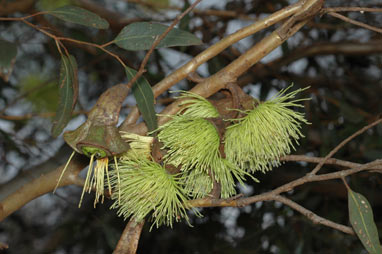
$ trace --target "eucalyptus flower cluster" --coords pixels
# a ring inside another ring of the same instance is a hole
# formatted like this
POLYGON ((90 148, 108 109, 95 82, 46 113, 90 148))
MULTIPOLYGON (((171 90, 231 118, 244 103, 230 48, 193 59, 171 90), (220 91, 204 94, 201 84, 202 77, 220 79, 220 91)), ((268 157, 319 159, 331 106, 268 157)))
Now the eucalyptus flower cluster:
POLYGON ((217 183, 220 187, 220 197, 228 198, 236 194, 236 182, 243 183, 247 177, 257 181, 251 174, 256 171, 265 172, 280 164, 279 157, 290 153, 303 135, 301 132, 302 124, 307 123, 303 114, 292 109, 296 107, 304 107, 298 103, 307 99, 295 99, 296 95, 305 89, 300 89, 287 93, 289 87, 265 102, 259 102, 253 99, 251 108, 239 109, 229 109, 238 112, 238 117, 233 119, 220 114, 218 109, 208 100, 196 94, 184 92, 180 96, 182 109, 178 114, 171 116, 171 120, 156 130, 156 137, 162 146, 161 150, 166 152, 160 162, 155 161, 151 154, 154 138, 141 136, 122 132, 122 138, 129 144, 130 149, 121 156, 110 172, 110 181, 112 190, 113 208, 117 209, 117 213, 125 218, 132 217, 139 221, 151 215, 153 226, 167 225, 172 226, 174 221, 178 221, 183 218, 187 221, 188 199, 205 198, 215 194, 214 187, 217 183))
POLYGON ((259 103, 254 98, 252 108, 244 110, 231 109, 239 111, 241 117, 236 119, 224 119, 211 102, 198 95, 187 92, 182 93, 179 98, 184 100, 180 105, 184 108, 168 122, 159 128, 158 138, 167 152, 164 158, 165 163, 175 166, 186 176, 183 186, 189 196, 193 198, 204 198, 212 191, 214 180, 221 185, 221 197, 226 198, 235 194, 235 182, 243 183, 244 177, 248 176, 257 181, 250 173, 257 171, 264 172, 279 164, 279 158, 291 152, 294 148, 294 143, 303 136, 300 130, 303 123, 307 123, 302 113, 292 110, 293 107, 303 107, 297 103, 304 99, 294 99, 296 94, 305 89, 301 89, 288 93, 288 87, 266 102, 259 103), (225 130, 219 130, 213 119, 221 118, 225 122, 225 130), (224 148, 222 153, 222 143, 224 148))
POLYGON ((222 141, 217 128, 212 120, 220 117, 218 110, 206 99, 198 95, 185 92, 180 97, 184 101, 180 104, 183 108, 179 114, 172 116, 171 120, 159 128, 158 139, 163 143, 163 147, 168 152, 164 157, 165 163, 180 168, 181 172, 186 176, 183 182, 184 188, 189 196, 193 198, 200 198, 205 197, 212 192, 214 179, 221 186, 221 198, 227 198, 236 194, 235 185, 236 180, 242 183, 247 173, 243 170, 224 158, 221 154, 220 147, 222 141))

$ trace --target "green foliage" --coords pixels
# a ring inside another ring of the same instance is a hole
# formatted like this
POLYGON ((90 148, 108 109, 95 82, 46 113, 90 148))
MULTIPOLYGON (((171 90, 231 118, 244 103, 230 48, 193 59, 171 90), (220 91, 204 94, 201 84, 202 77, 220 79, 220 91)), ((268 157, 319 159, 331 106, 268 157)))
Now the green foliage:
POLYGON ((301 89, 285 94, 289 88, 283 90, 270 100, 256 105, 254 110, 240 111, 246 115, 239 119, 232 119, 233 124, 227 128, 225 139, 225 150, 228 160, 242 168, 248 169, 253 172, 258 171, 266 172, 279 164, 279 158, 284 155, 289 154, 294 147, 293 142, 304 136, 300 131, 302 123, 307 123, 303 113, 294 111, 288 107, 304 107, 297 103, 307 99, 294 99, 297 94, 305 89, 301 89))
POLYGON ((20 81, 20 92, 26 95, 25 99, 32 104, 35 111, 40 112, 54 112, 57 110, 59 94, 58 95, 57 82, 49 81, 44 77, 34 74, 28 76, 20 81))
POLYGON ((17 46, 13 43, 9 42, 5 40, 0 39, 0 73, 3 68, 5 69, 10 67, 12 62, 16 57, 17 53, 17 46))
POLYGON ((169 0, 143 0, 143 2, 154 5, 155 7, 162 8, 166 8, 170 5, 169 0))
POLYGON ((125 219, 132 216, 138 221, 142 220, 151 213, 153 222, 153 226, 167 225, 172 227, 174 220, 179 221, 182 217, 188 221, 186 207, 187 199, 180 183, 181 179, 181 175, 173 175, 168 173, 164 167, 139 154, 129 153, 129 155, 121 158, 118 163, 119 171, 119 175, 116 170, 112 170, 111 181, 114 191, 111 198, 115 200, 111 208, 117 208, 119 216, 123 215, 125 219))
POLYGON ((79 7, 67 5, 50 11, 46 14, 48 14, 52 15, 66 22, 74 23, 82 25, 99 29, 105 29, 109 28, 109 23, 104 19, 94 13, 79 7))
POLYGON ((36 5, 37 5, 38 9, 42 11, 48 11, 52 10, 68 5, 72 4, 74 2, 71 0, 57 0, 53 1, 49 0, 39 0, 36 5))
POLYGON ((358 193, 353 191, 348 187, 348 197, 349 217, 350 221, 355 232, 368 252, 371 254, 375 254, 382 253, 382 248, 379 241, 378 231, 373 217, 373 212, 370 204, 366 198, 362 195, 358 193))
MULTIPOLYGON (((157 129, 158 125, 157 123, 157 119, 154 107, 154 97, 152 89, 148 81, 142 76, 133 84, 132 90, 138 106, 140 112, 147 126, 149 131, 153 131, 153 130, 157 129)), ((130 81, 135 76, 137 72, 133 69, 126 66, 125 71, 128 78, 130 81)))
MULTIPOLYGON (((150 49, 152 45, 156 38, 162 34, 169 27, 164 25, 155 23, 141 22, 137 22, 126 26, 122 30, 114 40, 114 43, 123 49, 136 51, 137 50, 146 50, 150 49)), ((188 32, 180 30, 181 29, 174 28, 161 41, 156 48, 179 46, 198 45, 202 43, 196 36, 188 32)))
POLYGON ((59 105, 56 116, 53 122, 52 131, 52 136, 56 137, 61 134, 61 133, 71 118, 71 115, 75 105, 78 92, 77 66, 76 60, 73 56, 69 56, 69 57, 62 55, 60 72, 59 85, 59 105))

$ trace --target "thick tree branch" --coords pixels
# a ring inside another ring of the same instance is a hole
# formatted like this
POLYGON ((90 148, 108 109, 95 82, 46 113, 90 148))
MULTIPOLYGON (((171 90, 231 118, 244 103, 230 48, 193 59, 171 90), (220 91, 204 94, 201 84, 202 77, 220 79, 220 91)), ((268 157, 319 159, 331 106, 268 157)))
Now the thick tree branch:
POLYGON ((130 219, 129 223, 126 226, 121 236, 113 253, 114 254, 135 254, 137 249, 140 236, 145 222, 144 221, 138 222, 135 221, 135 219, 130 219))
MULTIPOLYGON (((211 59, 233 44, 241 40, 242 39, 254 34, 281 21, 297 12, 301 7, 301 3, 296 3, 276 12, 269 16, 249 26, 243 28, 221 40, 208 48, 184 65, 156 84, 153 88, 154 97, 157 98, 161 94, 166 91, 180 81, 186 78, 191 73, 195 72, 199 66, 211 59)), ((128 116, 126 120, 128 123, 134 122, 138 119, 139 115, 138 109, 135 107, 128 116)), ((121 127, 123 129, 127 129, 127 124, 123 123, 121 127)), ((141 126, 142 127, 137 129, 145 128, 141 126)))
MULTIPOLYGON (((19 209, 30 201, 42 195, 53 191, 56 185, 65 163, 58 167, 57 167, 51 163, 58 164, 52 159, 25 172, 1 187, 0 192, 1 199, 0 204, 0 222, 9 215, 19 209)), ((79 183, 78 174, 87 164, 89 160, 85 157, 77 154, 70 163, 60 183, 60 186, 64 186, 79 183)), ((66 160, 67 160, 66 156, 61 152, 59 152, 60 156, 66 160)), ((65 148, 63 150, 67 151, 69 149, 65 148)))

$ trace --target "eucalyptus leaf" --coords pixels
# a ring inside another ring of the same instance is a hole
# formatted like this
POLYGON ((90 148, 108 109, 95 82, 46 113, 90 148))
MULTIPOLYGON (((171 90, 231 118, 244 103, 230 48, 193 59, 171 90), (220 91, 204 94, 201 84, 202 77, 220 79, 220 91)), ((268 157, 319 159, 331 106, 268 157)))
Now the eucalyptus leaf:
POLYGON ((363 121, 364 121, 364 119, 363 117, 355 107, 353 107, 349 104, 343 101, 341 101, 339 107, 341 111, 341 115, 348 121, 352 123, 359 123, 363 121))
POLYGON ((40 72, 36 73, 32 73, 26 76, 20 80, 18 85, 21 93, 26 95, 25 100, 29 102, 33 108, 34 111, 39 112, 53 112, 57 111, 59 98, 59 92, 57 88, 57 82, 50 80, 40 72))
POLYGON ((36 8, 41 11, 47 11, 56 9, 65 6, 70 5, 75 1, 71 0, 54 0, 56 1, 48 0, 39 0, 36 5, 36 8))
POLYGON ((17 52, 17 47, 15 44, 5 40, 0 39, 0 68, 9 68, 11 65, 12 61, 16 58, 17 52))
POLYGON ((75 105, 78 91, 77 70, 77 65, 75 60, 73 56, 62 56, 61 63, 59 82, 59 106, 57 111, 56 116, 53 122, 52 131, 52 136, 56 137, 61 134, 61 133, 66 126, 69 121, 70 121, 72 112, 75 105))
POLYGON ((370 254, 378 254, 382 253, 382 248, 379 241, 378 231, 373 217, 373 212, 369 203, 366 198, 362 195, 358 193, 353 191, 349 187, 348 192, 348 200, 349 216, 352 227, 366 249, 370 254))
POLYGON ((96 14, 85 9, 79 7, 67 5, 48 12, 46 13, 54 16, 56 16, 55 17, 65 21, 82 25, 99 29, 106 29, 109 27, 109 23, 107 21, 96 14))
MULTIPOLYGON (((156 38, 160 36, 168 27, 164 25, 155 23, 143 22, 138 22, 125 26, 122 30, 114 40, 114 43, 120 47, 127 50, 146 50, 150 49, 152 45, 156 38)), ((163 39, 156 48, 168 47, 177 46, 181 46, 198 45, 202 43, 201 40, 194 35, 190 33, 177 28, 173 28, 163 39)))
MULTIPOLYGON (((137 105, 147 126, 149 131, 153 131, 158 127, 155 109, 154 108, 154 96, 151 87, 149 83, 144 77, 140 77, 134 84, 132 88, 133 93, 135 98, 137 102, 137 105)), ((137 72, 133 69, 126 67, 125 71, 128 78, 130 80, 135 76, 137 72)))

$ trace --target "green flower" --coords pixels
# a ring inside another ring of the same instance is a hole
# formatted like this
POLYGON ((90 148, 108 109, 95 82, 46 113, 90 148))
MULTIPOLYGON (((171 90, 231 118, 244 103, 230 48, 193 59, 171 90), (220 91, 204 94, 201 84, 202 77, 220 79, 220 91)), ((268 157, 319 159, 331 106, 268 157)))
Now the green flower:
POLYGON ((182 94, 178 97, 176 98, 181 99, 185 99, 179 105, 184 107, 180 113, 185 116, 201 118, 210 118, 219 117, 219 113, 215 107, 208 100, 201 96, 200 95, 189 92, 182 92, 182 94))
POLYGON ((221 198, 228 198, 236 194, 236 188, 235 180, 238 180, 242 185, 244 180, 244 176, 248 176, 254 180, 257 181, 257 180, 241 169, 227 160, 222 158, 218 158, 218 162, 221 165, 211 170, 212 173, 201 172, 197 170, 192 170, 184 173, 186 177, 183 177, 181 181, 184 187, 185 193, 189 196, 193 198, 203 198, 209 195, 213 188, 213 182, 210 174, 214 174, 214 177, 219 184, 220 182, 221 192, 221 198))
POLYGON ((187 173, 184 173, 185 177, 183 177, 181 182, 185 192, 185 194, 193 198, 203 198, 207 196, 212 191, 213 187, 213 182, 211 178, 207 173, 203 172, 199 172, 195 170, 193 170, 187 173))
POLYGON ((241 182, 247 173, 232 163, 221 157, 219 149, 221 140, 217 130, 213 123, 205 118, 211 118, 218 117, 219 113, 211 103, 199 95, 189 93, 185 93, 179 98, 188 98, 181 103, 184 107, 182 112, 175 116, 168 122, 159 128, 158 140, 163 143, 163 148, 167 149, 167 153, 164 157, 164 162, 180 168, 185 176, 183 182, 187 194, 193 198, 199 198, 204 197, 210 193, 213 187, 212 176, 221 186, 221 197, 226 198, 236 193, 235 188, 235 179, 241 182))
POLYGON ((164 146, 168 151, 164 158, 165 162, 173 165, 177 167, 181 166, 183 171, 187 171, 194 168, 199 172, 207 172, 209 167, 215 167, 219 164, 216 161, 219 156, 219 149, 220 139, 216 129, 211 122, 202 118, 211 118, 220 116, 217 109, 207 100, 199 95, 188 92, 184 92, 177 98, 184 99, 180 105, 184 108, 175 116, 171 116, 172 120, 163 125, 159 129, 158 140, 162 142, 164 146))
POLYGON ((215 127, 208 120, 201 118, 196 118, 185 116, 174 116, 173 119, 161 127, 158 136, 158 140, 164 144, 163 148, 168 149, 164 159, 166 163, 174 165, 176 167, 180 166, 183 171, 194 169, 200 172, 207 172, 210 167, 215 168, 219 166, 219 151, 220 139, 215 127))
POLYGON ((181 179, 180 175, 172 175, 167 173, 166 169, 157 163, 152 161, 148 158, 137 154, 130 153, 129 157, 125 157, 118 162, 119 172, 119 176, 115 174, 111 174, 111 181, 113 189, 118 190, 112 193, 112 197, 115 201, 111 208, 118 208, 117 214, 126 218, 132 216, 138 221, 144 219, 147 215, 151 214, 153 221, 153 225, 159 226, 164 224, 172 227, 174 220, 179 221, 182 217, 188 221, 186 207, 187 199, 180 184, 181 179))
POLYGON ((225 134, 225 151, 227 159, 242 168, 246 168, 253 172, 258 171, 265 172, 280 164, 279 158, 295 150, 294 143, 298 144, 298 139, 303 136, 300 130, 302 123, 308 123, 305 119, 303 113, 294 111, 288 107, 304 107, 297 102, 309 99, 294 99, 296 94, 306 89, 301 89, 285 94, 290 87, 281 91, 274 97, 268 101, 258 104, 252 110, 240 111, 247 115, 239 119, 231 119, 235 123, 228 127, 225 134))

